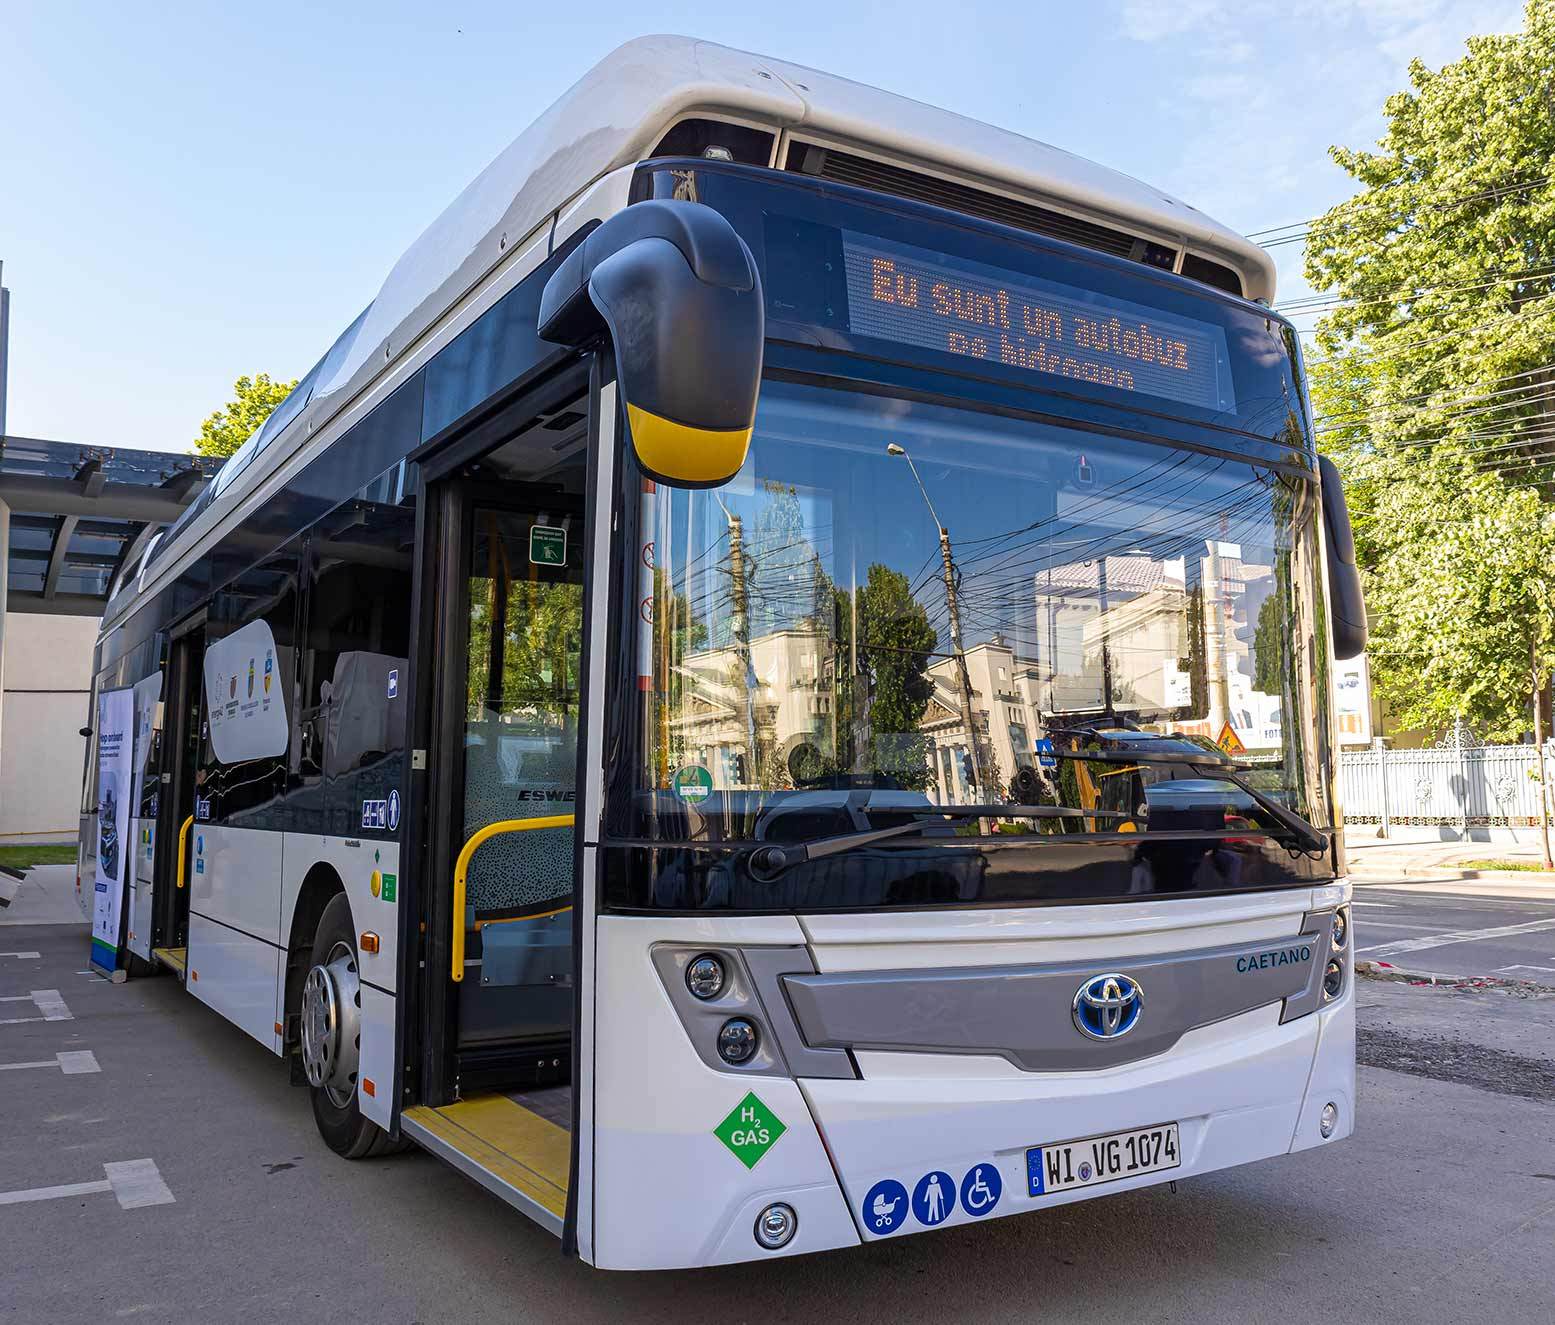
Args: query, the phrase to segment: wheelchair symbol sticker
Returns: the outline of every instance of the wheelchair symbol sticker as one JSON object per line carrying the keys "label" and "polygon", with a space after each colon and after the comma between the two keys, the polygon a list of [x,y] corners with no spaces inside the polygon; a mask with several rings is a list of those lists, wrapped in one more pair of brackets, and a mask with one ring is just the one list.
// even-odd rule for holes
{"label": "wheelchair symbol sticker", "polygon": [[865,1225],[873,1234],[882,1235],[894,1232],[905,1222],[909,1208],[908,1193],[901,1183],[893,1179],[883,1179],[870,1188],[863,1201],[863,1217]]}
{"label": "wheelchair symbol sticker", "polygon": [[968,1214],[977,1217],[987,1214],[996,1206],[1002,1193],[1002,1180],[996,1166],[992,1163],[983,1163],[975,1166],[967,1172],[960,1185],[960,1196],[961,1204]]}
{"label": "wheelchair symbol sticker", "polygon": [[912,1209],[918,1221],[926,1226],[933,1227],[944,1221],[954,1211],[956,1200],[956,1186],[949,1174],[939,1171],[933,1171],[924,1176],[917,1184],[912,1194]]}

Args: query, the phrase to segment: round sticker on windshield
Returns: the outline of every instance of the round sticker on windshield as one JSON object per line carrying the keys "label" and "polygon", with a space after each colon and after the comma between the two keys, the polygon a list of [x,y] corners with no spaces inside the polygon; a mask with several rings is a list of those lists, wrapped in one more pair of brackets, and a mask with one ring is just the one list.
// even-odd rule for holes
{"label": "round sticker on windshield", "polygon": [[683,801],[690,804],[698,804],[706,800],[712,792],[712,778],[706,767],[692,765],[679,769],[674,776],[672,785],[675,794]]}

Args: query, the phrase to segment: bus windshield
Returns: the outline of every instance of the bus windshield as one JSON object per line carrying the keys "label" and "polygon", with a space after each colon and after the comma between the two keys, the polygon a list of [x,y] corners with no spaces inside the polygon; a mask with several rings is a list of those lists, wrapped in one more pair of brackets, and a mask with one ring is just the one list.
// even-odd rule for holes
{"label": "bus windshield", "polygon": [[[1332,816],[1325,782],[1326,652],[1318,586],[1314,491],[1308,479],[1271,465],[972,410],[799,383],[767,382],[745,469],[724,488],[688,492],[640,481],[637,752],[632,837],[722,844],[811,840],[917,821],[925,839],[978,835],[1074,848],[1090,841],[1204,838],[1211,855],[1258,832],[1290,844],[1279,811],[1328,827]],[[907,832],[869,852],[921,853],[925,842]],[[930,807],[983,808],[981,816],[922,814]]]}

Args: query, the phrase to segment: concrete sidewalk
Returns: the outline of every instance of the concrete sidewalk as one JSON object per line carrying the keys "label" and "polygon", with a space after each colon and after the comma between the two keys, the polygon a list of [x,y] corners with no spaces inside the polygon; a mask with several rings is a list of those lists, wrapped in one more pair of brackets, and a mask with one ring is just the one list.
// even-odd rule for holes
{"label": "concrete sidewalk", "polygon": [[[1356,877],[1397,879],[1417,876],[1471,878],[1491,876],[1504,880],[1515,880],[1520,874],[1530,883],[1555,882],[1555,873],[1542,873],[1542,849],[1538,830],[1518,831],[1519,841],[1428,840],[1401,838],[1380,839],[1370,836],[1370,826],[1358,825],[1346,830],[1345,845],[1349,871]],[[1464,869],[1463,861],[1505,860],[1535,867],[1533,871],[1494,871]]]}
{"label": "concrete sidewalk", "polygon": [[0,909],[0,926],[55,924],[85,926],[87,922],[77,901],[75,890],[75,866],[71,864],[37,865],[28,870],[11,905]]}

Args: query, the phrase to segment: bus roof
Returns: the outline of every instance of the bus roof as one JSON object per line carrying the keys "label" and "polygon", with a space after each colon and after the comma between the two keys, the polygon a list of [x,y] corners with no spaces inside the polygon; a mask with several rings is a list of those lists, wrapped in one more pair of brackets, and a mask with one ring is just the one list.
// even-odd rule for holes
{"label": "bus roof", "polygon": [[[507,256],[529,249],[569,204],[610,172],[648,158],[676,121],[692,117],[729,120],[886,161],[992,191],[1217,260],[1236,273],[1248,298],[1273,300],[1275,267],[1265,251],[1186,204],[1140,181],[1033,139],[837,76],[682,36],[648,36],[625,43],[592,68],[487,166],[401,256],[370,303],[258,431],[228,460],[215,482],[156,549],[159,561],[176,555],[207,510],[258,484],[294,447],[271,446],[284,432],[296,439],[312,435],[391,367],[412,344],[447,314]],[[107,616],[116,618],[122,594],[115,595]]]}
{"label": "bus roof", "polygon": [[1192,207],[1145,183],[1036,140],[850,80],[686,37],[648,36],[623,44],[588,72],[500,154],[400,257],[346,346],[337,346],[330,376],[313,384],[314,400],[354,385],[362,368],[391,360],[486,274],[501,258],[597,178],[645,157],[675,119],[696,112],[731,115],[773,128],[821,135],[1052,203],[1102,220],[1139,226],[1159,238],[1186,243],[1222,259],[1240,275],[1249,297],[1273,300],[1274,265],[1264,251]]}

